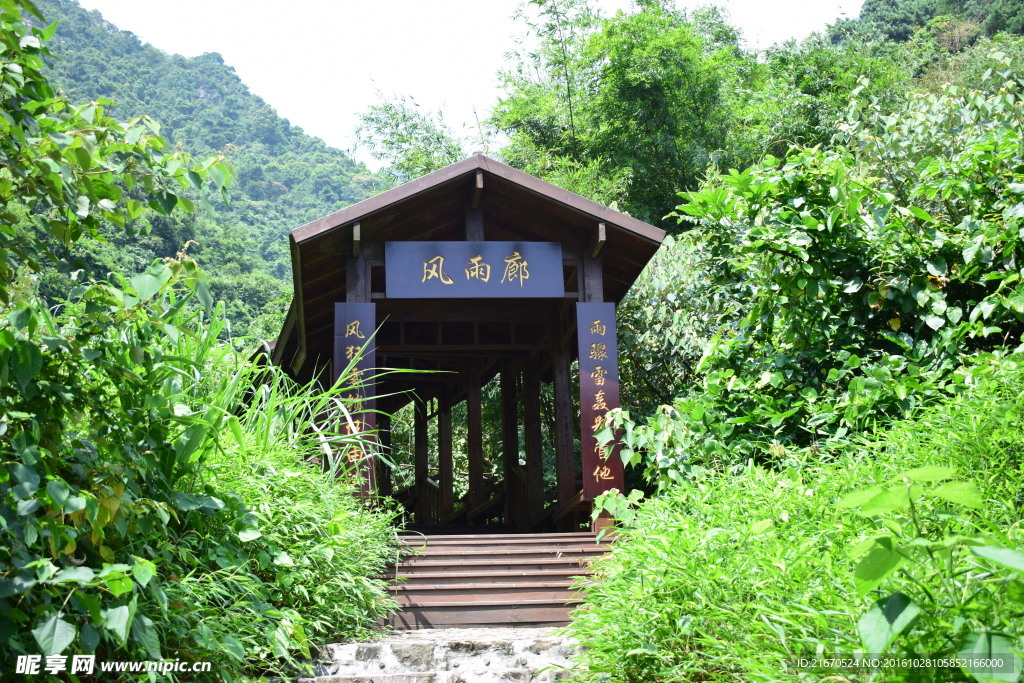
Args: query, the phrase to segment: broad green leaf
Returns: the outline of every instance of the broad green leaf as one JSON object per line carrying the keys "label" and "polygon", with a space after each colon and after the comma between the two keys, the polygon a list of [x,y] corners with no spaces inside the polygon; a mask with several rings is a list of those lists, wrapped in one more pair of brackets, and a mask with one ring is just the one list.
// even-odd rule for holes
{"label": "broad green leaf", "polygon": [[294,562],[290,556],[285,552],[281,552],[273,560],[274,564],[281,566],[295,566]]}
{"label": "broad green leaf", "polygon": [[82,583],[86,583],[95,579],[95,573],[90,567],[68,567],[57,572],[48,582],[51,583],[60,583],[72,581]]}
{"label": "broad green leaf", "polygon": [[119,573],[113,576],[109,576],[104,579],[106,585],[114,597],[118,597],[131,591],[135,585],[132,579]]}
{"label": "broad green leaf", "polygon": [[67,499],[69,497],[70,491],[66,485],[62,481],[56,480],[52,480],[47,483],[46,488],[47,492],[56,506],[61,507]]}
{"label": "broad green leaf", "polygon": [[149,206],[160,213],[166,215],[171,213],[177,203],[178,197],[171,193],[164,191],[158,191],[153,194],[153,198],[148,202]]}
{"label": "broad green leaf", "polygon": [[285,628],[281,625],[271,630],[269,628],[266,634],[267,641],[276,657],[287,657],[291,646],[291,640]]}
{"label": "broad green leaf", "polygon": [[83,650],[87,653],[94,653],[100,641],[100,634],[92,625],[87,623],[82,627],[80,635],[80,642]]}
{"label": "broad green leaf", "polygon": [[920,614],[920,608],[907,596],[900,592],[896,592],[883,599],[878,600],[874,604],[858,623],[858,628],[862,642],[869,656],[883,655],[895,638],[910,629]]}
{"label": "broad green leaf", "polygon": [[151,660],[158,660],[162,659],[158,632],[155,625],[149,618],[144,615],[138,615],[133,621],[131,628],[132,640],[142,645]]}
{"label": "broad green leaf", "polygon": [[4,598],[24,593],[30,590],[38,582],[34,579],[22,576],[15,576],[12,578],[0,578],[0,598]]}
{"label": "broad green leaf", "polygon": [[152,578],[156,575],[156,567],[154,563],[148,560],[137,560],[132,566],[132,575],[139,584],[143,586],[147,585]]}
{"label": "broad green leaf", "polygon": [[162,283],[158,278],[148,273],[143,273],[132,278],[131,283],[138,297],[142,301],[147,300],[154,296],[159,290]]}
{"label": "broad green leaf", "polygon": [[199,509],[203,509],[211,512],[217,510],[222,509],[224,505],[223,501],[211,496],[196,496],[192,494],[187,494],[182,492],[174,493],[174,501],[179,510],[188,511]]}
{"label": "broad green leaf", "polygon": [[1018,605],[1024,605],[1024,583],[1017,579],[1013,579],[1004,584],[1004,589],[1006,597],[1007,597]]}
{"label": "broad green leaf", "polygon": [[895,486],[885,490],[861,506],[858,514],[862,516],[868,516],[882,514],[903,508],[909,504],[910,500],[910,490],[905,486]]}
{"label": "broad green leaf", "polygon": [[931,493],[936,496],[953,503],[977,509],[984,507],[984,498],[974,482],[947,482]]}
{"label": "broad green leaf", "polygon": [[249,542],[258,539],[263,535],[260,531],[254,529],[247,529],[239,532],[238,535],[240,541],[245,542]]}
{"label": "broad green leaf", "polygon": [[21,463],[16,463],[9,466],[10,473],[18,483],[14,488],[14,492],[21,498],[26,498],[34,493],[38,489],[40,481],[39,475],[33,468]]}
{"label": "broad green leaf", "polygon": [[974,546],[970,548],[971,552],[975,555],[984,558],[1021,573],[1024,573],[1024,554],[1019,551],[994,545],[987,545],[985,546]]}
{"label": "broad green leaf", "polygon": [[903,564],[905,558],[896,550],[890,537],[882,537],[875,540],[873,547],[864,554],[854,570],[854,582],[859,595],[865,595],[876,588],[890,575]]}
{"label": "broad green leaf", "polygon": [[19,339],[12,352],[10,359],[10,367],[23,392],[27,389],[29,384],[36,376],[43,367],[43,356],[37,345],[27,341]]}
{"label": "broad green leaf", "polygon": [[771,520],[766,519],[757,522],[752,525],[749,530],[749,535],[754,536],[758,535],[762,533],[769,528],[772,524]]}
{"label": "broad green leaf", "polygon": [[[1010,639],[1000,634],[987,632],[976,632],[968,635],[961,646],[958,656],[963,659],[969,660],[966,668],[975,680],[981,682],[1001,681],[1014,682],[1019,680],[1021,665],[1021,658],[1013,653],[1014,643]],[[1001,663],[1001,666],[975,666],[977,665]]]}
{"label": "broad green leaf", "polygon": [[930,223],[935,222],[933,217],[926,211],[918,207],[914,206],[907,207],[912,214],[917,218]]}
{"label": "broad green leaf", "polygon": [[77,631],[74,625],[60,618],[62,614],[58,612],[53,614],[40,626],[32,630],[32,634],[40,648],[41,654],[46,655],[60,654],[74,641]]}
{"label": "broad green leaf", "polygon": [[103,627],[110,631],[117,637],[119,642],[123,645],[126,640],[129,626],[130,616],[129,606],[123,605],[118,607],[105,610],[103,617]]}
{"label": "broad green leaf", "polygon": [[9,315],[9,320],[13,328],[17,331],[25,330],[29,328],[34,318],[33,312],[31,308],[20,308],[13,311]]}
{"label": "broad green leaf", "polygon": [[835,504],[835,508],[846,509],[858,507],[869,501],[878,495],[884,490],[879,486],[875,486],[870,488],[858,490],[846,495]]}
{"label": "broad green leaf", "polygon": [[927,261],[927,270],[930,275],[938,277],[946,275],[947,269],[947,264],[944,258],[940,256],[937,256]]}
{"label": "broad green leaf", "polygon": [[238,662],[245,662],[245,651],[241,642],[232,636],[224,636],[221,641],[222,651],[226,652]]}
{"label": "broad green leaf", "polygon": [[893,481],[897,482],[906,479],[918,483],[933,482],[951,478],[957,474],[954,468],[942,466],[924,466],[904,472],[894,477]]}

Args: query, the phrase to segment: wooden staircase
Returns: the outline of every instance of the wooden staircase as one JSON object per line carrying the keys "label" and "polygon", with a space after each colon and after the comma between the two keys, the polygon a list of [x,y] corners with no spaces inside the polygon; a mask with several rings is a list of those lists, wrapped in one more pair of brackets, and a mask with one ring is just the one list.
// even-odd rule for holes
{"label": "wooden staircase", "polygon": [[569,611],[580,601],[580,594],[572,589],[572,577],[588,574],[590,561],[607,550],[607,541],[596,543],[596,533],[434,535],[400,534],[396,543],[406,556],[389,571],[393,593],[402,609],[389,619],[395,629],[519,626],[553,627],[567,624]]}

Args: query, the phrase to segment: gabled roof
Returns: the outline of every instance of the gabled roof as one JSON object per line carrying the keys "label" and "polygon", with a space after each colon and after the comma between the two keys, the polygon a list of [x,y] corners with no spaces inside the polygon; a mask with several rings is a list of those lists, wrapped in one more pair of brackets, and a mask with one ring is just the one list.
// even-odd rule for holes
{"label": "gabled roof", "polygon": [[[595,221],[610,224],[659,245],[666,235],[663,231],[644,222],[546,182],[524,172],[477,153],[465,159],[391,189],[304,225],[292,231],[291,239],[299,245],[316,239],[333,230],[358,221],[365,221],[379,214],[396,210],[395,206],[424,195],[434,196],[446,186],[464,177],[474,175],[477,170],[517,185],[528,193],[587,215]],[[484,193],[490,189],[485,184]]]}
{"label": "gabled roof", "polygon": [[[644,222],[546,182],[483,155],[475,155],[299,227],[289,234],[295,291],[289,315],[275,348],[275,362],[291,362],[297,370],[308,351],[322,357],[331,341],[334,302],[346,302],[346,257],[352,255],[354,227],[358,225],[359,244],[380,259],[373,246],[388,241],[465,240],[468,211],[478,207],[482,215],[484,238],[489,241],[548,241],[571,245],[574,254],[592,239],[603,224],[605,239],[602,251],[605,300],[619,302],[663,241],[665,232]],[[374,290],[384,289],[374,275]]]}

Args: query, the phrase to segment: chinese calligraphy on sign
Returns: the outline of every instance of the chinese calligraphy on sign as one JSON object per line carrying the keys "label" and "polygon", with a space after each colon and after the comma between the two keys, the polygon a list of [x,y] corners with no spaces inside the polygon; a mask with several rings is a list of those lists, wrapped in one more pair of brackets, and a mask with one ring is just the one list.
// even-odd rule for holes
{"label": "chinese calligraphy on sign", "polygon": [[428,242],[385,242],[385,270],[386,294],[388,298],[507,298],[516,297],[551,298],[564,296],[564,276],[560,243],[542,242]]}
{"label": "chinese calligraphy on sign", "polygon": [[623,472],[621,460],[618,456],[619,442],[614,440],[609,443],[598,442],[597,434],[610,424],[604,417],[609,410],[619,407],[619,385],[615,331],[615,312],[613,303],[582,302],[577,304],[577,333],[579,348],[581,440],[584,471],[589,474],[584,479],[584,498],[590,500],[612,487],[623,488]]}
{"label": "chinese calligraphy on sign", "polygon": [[530,275],[527,269],[528,263],[520,254],[518,251],[514,251],[511,256],[505,258],[506,268],[503,276],[501,282],[513,282],[518,279],[521,288],[525,280],[529,279]]}
{"label": "chinese calligraphy on sign", "polygon": [[477,279],[485,282],[489,282],[491,271],[491,265],[482,262],[483,256],[477,255],[469,260],[471,264],[465,270],[467,279]]}
{"label": "chinese calligraphy on sign", "polygon": [[423,278],[421,282],[425,282],[431,279],[439,279],[443,284],[450,285],[455,282],[443,271],[444,263],[444,257],[439,255],[423,263]]}
{"label": "chinese calligraphy on sign", "polygon": [[346,338],[351,337],[355,337],[361,339],[366,339],[365,335],[360,330],[361,320],[356,320],[347,324],[345,334]]}
{"label": "chinese calligraphy on sign", "polygon": [[[352,401],[352,421],[344,425],[344,432],[348,434],[373,432],[376,425],[376,414],[374,410],[374,369],[376,365],[376,347],[373,331],[376,327],[376,306],[372,303],[335,303],[334,333],[333,382],[341,380],[341,373],[347,370],[344,396]],[[350,468],[349,472],[358,477],[361,492],[365,495],[371,495],[374,489],[374,449],[366,448],[363,441],[356,444],[343,443],[339,445]],[[438,277],[444,274],[443,263],[438,263],[437,268]]]}

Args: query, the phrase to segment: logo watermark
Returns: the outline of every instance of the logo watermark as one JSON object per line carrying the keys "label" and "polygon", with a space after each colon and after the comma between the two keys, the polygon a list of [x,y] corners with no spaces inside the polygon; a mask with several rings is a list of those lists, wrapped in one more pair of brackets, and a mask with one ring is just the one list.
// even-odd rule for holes
{"label": "logo watermark", "polygon": [[208,661],[156,660],[114,661],[97,661],[95,655],[18,655],[15,673],[26,675],[36,675],[47,674],[55,676],[61,673],[89,675],[100,673],[156,673],[164,675],[171,673],[206,673],[211,671],[212,663]]}

